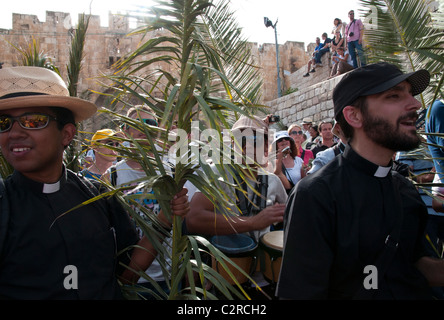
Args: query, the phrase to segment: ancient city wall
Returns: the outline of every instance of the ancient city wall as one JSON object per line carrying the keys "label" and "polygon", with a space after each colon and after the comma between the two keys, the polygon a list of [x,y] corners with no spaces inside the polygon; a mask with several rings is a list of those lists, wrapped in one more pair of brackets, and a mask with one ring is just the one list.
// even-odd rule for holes
{"label": "ancient city wall", "polygon": [[[308,46],[310,54],[306,51],[302,42],[289,41],[279,47],[279,56],[281,81],[283,94],[290,88],[298,88],[298,92],[277,100],[277,86],[276,49],[275,44],[263,44],[251,43],[252,53],[255,64],[260,66],[263,80],[262,102],[273,106],[278,114],[286,114],[288,119],[300,119],[299,115],[310,113],[312,111],[301,111],[300,108],[309,107],[320,97],[308,98],[310,94],[304,94],[310,86],[326,78],[326,68],[307,78],[302,78],[312,50],[312,44]],[[85,43],[85,51],[80,81],[78,85],[78,96],[86,97],[100,107],[104,105],[103,97],[93,92],[102,92],[106,89],[99,83],[103,81],[102,75],[109,75],[114,72],[113,63],[136,48],[142,42],[142,36],[138,35],[127,36],[131,31],[127,16],[109,14],[109,27],[101,27],[99,16],[91,16]],[[0,29],[0,62],[4,63],[3,67],[19,65],[20,53],[15,47],[25,49],[34,38],[39,44],[41,51],[46,54],[59,69],[64,79],[66,79],[66,70],[72,38],[75,31],[71,23],[71,18],[69,13],[46,11],[46,21],[41,22],[36,15],[13,14],[13,26],[12,30]],[[101,123],[93,118],[87,125],[92,132],[101,128]],[[300,104],[295,108],[281,107],[281,101],[287,105],[297,98]],[[147,37],[154,37],[159,36],[161,32],[154,32]],[[166,69],[173,67],[169,65],[161,65]],[[292,112],[298,109],[296,118]],[[323,63],[329,65],[329,59]],[[305,97],[312,100],[305,101]]]}
{"label": "ancient city wall", "polygon": [[330,54],[325,54],[322,58],[323,67],[318,69],[315,73],[310,74],[309,80],[301,76],[307,72],[306,68],[298,71],[291,75],[291,83],[300,89],[298,91],[280,98],[267,102],[266,105],[270,107],[270,112],[280,116],[283,125],[288,126],[293,123],[301,123],[303,118],[310,117],[314,123],[318,123],[323,120],[333,120],[334,118],[332,97],[333,89],[343,76],[338,76],[328,80],[327,77],[331,69],[329,64]]}

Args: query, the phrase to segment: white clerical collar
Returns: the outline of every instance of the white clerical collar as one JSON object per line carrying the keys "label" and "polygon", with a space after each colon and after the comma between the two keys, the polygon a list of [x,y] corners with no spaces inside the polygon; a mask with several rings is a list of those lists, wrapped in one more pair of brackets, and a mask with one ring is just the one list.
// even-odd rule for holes
{"label": "white clerical collar", "polygon": [[374,174],[375,177],[383,178],[387,176],[389,173],[391,169],[390,165],[389,167],[378,166],[378,167],[375,173]]}
{"label": "white clerical collar", "polygon": [[56,192],[60,190],[60,181],[56,181],[58,182],[50,184],[44,183],[43,186],[43,193],[45,193],[47,194]]}

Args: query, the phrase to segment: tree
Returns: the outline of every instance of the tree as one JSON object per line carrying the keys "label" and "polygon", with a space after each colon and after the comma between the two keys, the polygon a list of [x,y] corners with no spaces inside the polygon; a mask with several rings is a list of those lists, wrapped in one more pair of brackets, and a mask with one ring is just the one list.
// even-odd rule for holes
{"label": "tree", "polygon": [[415,71],[421,69],[427,69],[431,74],[431,86],[420,96],[424,109],[428,106],[438,97],[444,97],[442,87],[444,76],[443,72],[444,68],[444,32],[444,11],[431,12],[430,1],[416,0],[360,0],[361,5],[365,8],[362,13],[365,18],[365,31],[364,35],[367,46],[366,50],[371,62],[383,60],[397,65],[406,72]]}
{"label": "tree", "polygon": [[[182,0],[178,1],[155,1],[156,5],[135,17],[145,24],[131,34],[144,34],[144,40],[138,48],[116,64],[117,74],[106,77],[112,81],[114,94],[109,109],[102,112],[114,114],[122,122],[137,128],[146,134],[149,146],[132,139],[133,148],[117,148],[122,157],[137,159],[146,173],[147,178],[139,181],[139,186],[151,187],[164,212],[173,220],[172,271],[166,278],[171,278],[171,291],[167,299],[199,298],[215,298],[205,289],[205,280],[210,280],[228,299],[234,294],[241,297],[238,291],[203,262],[202,253],[207,252],[217,258],[225,268],[230,261],[202,237],[182,234],[182,219],[171,216],[169,201],[182,187],[186,181],[190,181],[222,210],[226,206],[228,200],[217,186],[221,183],[228,183],[226,179],[228,171],[236,170],[238,165],[224,164],[222,152],[222,130],[231,128],[233,121],[241,114],[248,114],[261,110],[257,104],[261,85],[258,68],[254,66],[249,45],[242,35],[229,8],[229,1]],[[160,127],[152,127],[113,112],[119,104],[125,106],[144,104],[150,106],[161,120]],[[212,142],[199,139],[189,139],[195,124],[200,133],[210,129],[213,134],[211,140],[217,146],[212,153],[218,155],[212,159],[218,169],[218,175],[212,171],[204,158],[195,156],[200,153],[200,149],[192,149],[191,144],[195,142],[201,149]],[[137,208],[151,220],[152,224],[145,222],[129,205],[133,199],[125,198],[117,188],[109,193],[119,197],[137,222],[155,244],[158,232],[152,225],[156,225],[156,217],[144,207]],[[164,168],[164,157],[172,147],[176,150],[174,177],[169,176]],[[171,134],[173,126],[177,126],[176,134],[182,138],[172,146],[167,139],[176,137]],[[161,262],[168,253],[160,245],[156,246]],[[190,285],[179,290],[179,285],[186,275]],[[152,32],[162,30],[161,35],[149,39]],[[227,218],[234,213],[226,211]],[[162,231],[162,235],[168,235],[167,231]],[[193,273],[198,275],[196,283]],[[171,72],[168,65],[174,65]],[[142,272],[141,277],[148,277]],[[238,288],[243,291],[239,283]]]}

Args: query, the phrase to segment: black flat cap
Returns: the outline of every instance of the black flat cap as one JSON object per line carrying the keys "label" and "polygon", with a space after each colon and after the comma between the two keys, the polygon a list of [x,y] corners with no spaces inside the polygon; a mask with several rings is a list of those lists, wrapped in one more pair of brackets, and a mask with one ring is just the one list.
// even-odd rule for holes
{"label": "black flat cap", "polygon": [[335,120],[346,106],[350,105],[358,98],[362,96],[366,96],[383,92],[391,88],[404,81],[408,81],[412,87],[412,92],[413,96],[417,95],[425,90],[429,84],[430,80],[430,75],[428,71],[424,69],[409,73],[404,74],[399,68],[392,64],[383,62],[368,65],[355,69],[344,76],[334,89],[333,93],[333,97]]}

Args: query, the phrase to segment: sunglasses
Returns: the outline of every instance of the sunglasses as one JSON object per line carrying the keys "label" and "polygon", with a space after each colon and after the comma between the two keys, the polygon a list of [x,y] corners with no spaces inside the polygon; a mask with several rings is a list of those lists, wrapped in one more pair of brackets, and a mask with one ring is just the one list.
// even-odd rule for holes
{"label": "sunglasses", "polygon": [[148,119],[142,119],[142,121],[146,124],[153,126],[158,126],[158,122],[154,119],[150,119],[152,118]]}
{"label": "sunglasses", "polygon": [[304,133],[301,131],[291,131],[290,134],[297,135],[301,135]]}
{"label": "sunglasses", "polygon": [[42,129],[46,127],[49,124],[50,120],[58,120],[54,117],[46,114],[36,113],[27,113],[20,116],[14,117],[6,115],[0,115],[0,133],[9,131],[12,127],[14,122],[17,121],[22,128],[31,130]]}
{"label": "sunglasses", "polygon": [[[154,119],[148,118],[150,119],[141,119],[142,122],[151,126],[158,126],[158,122]],[[123,129],[126,128],[131,127],[130,125],[126,124],[121,124],[121,126],[119,126]]]}
{"label": "sunglasses", "polygon": [[106,141],[102,143],[105,145],[116,147],[120,145],[119,142],[113,141]]}

